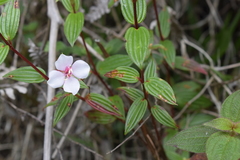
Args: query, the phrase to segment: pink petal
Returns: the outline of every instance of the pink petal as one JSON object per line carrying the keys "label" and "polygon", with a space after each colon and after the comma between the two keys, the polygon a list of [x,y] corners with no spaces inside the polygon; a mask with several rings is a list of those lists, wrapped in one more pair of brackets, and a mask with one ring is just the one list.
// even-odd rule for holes
{"label": "pink petal", "polygon": [[77,60],[72,66],[73,74],[74,76],[81,79],[85,78],[89,75],[90,69],[90,67],[85,61],[81,60]]}
{"label": "pink petal", "polygon": [[73,57],[71,56],[67,56],[63,54],[61,54],[58,59],[55,63],[56,69],[63,71],[66,69],[64,68],[71,66],[73,62]]}
{"label": "pink petal", "polygon": [[77,94],[78,90],[79,92],[80,87],[80,83],[76,78],[72,77],[71,77],[67,79],[66,79],[64,84],[63,87],[63,88],[65,92],[69,92],[73,94],[73,95]]}
{"label": "pink petal", "polygon": [[50,72],[49,75],[49,80],[47,81],[48,85],[49,85],[53,88],[57,88],[62,86],[64,82],[65,78],[65,75],[61,72],[54,70]]}

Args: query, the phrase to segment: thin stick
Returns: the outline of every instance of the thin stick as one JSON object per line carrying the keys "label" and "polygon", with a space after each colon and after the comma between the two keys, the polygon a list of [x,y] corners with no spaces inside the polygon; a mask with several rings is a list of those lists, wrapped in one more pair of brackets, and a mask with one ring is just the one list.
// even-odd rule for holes
{"label": "thin stick", "polygon": [[211,77],[202,90],[194,97],[186,104],[176,117],[174,117],[174,120],[176,120],[181,117],[181,116],[189,106],[203,94],[210,85],[212,82],[214,78],[215,77]]}
{"label": "thin stick", "polygon": [[121,146],[132,137],[136,134],[136,133],[149,118],[151,116],[149,115],[137,128],[133,133],[122,142],[112,150],[106,153],[107,154],[109,154],[113,152]]}

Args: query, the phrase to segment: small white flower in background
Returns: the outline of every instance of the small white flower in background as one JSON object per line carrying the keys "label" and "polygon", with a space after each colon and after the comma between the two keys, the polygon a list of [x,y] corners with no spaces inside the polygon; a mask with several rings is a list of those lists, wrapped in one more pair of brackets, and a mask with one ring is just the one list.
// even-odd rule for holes
{"label": "small white flower in background", "polygon": [[88,76],[90,71],[90,67],[86,62],[82,60],[78,60],[73,63],[73,57],[71,56],[67,56],[63,54],[62,53],[56,62],[55,61],[56,70],[51,71],[49,74],[49,79],[47,82],[52,88],[56,88],[63,87],[63,89],[65,92],[69,92],[73,94],[74,96],[78,92],[80,88],[80,84],[79,79],[83,79],[87,77]]}

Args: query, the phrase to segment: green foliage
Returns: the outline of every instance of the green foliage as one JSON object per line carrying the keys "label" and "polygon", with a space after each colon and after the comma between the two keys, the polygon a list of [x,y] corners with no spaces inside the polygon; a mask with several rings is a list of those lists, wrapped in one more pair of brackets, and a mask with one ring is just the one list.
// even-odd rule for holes
{"label": "green foliage", "polygon": [[20,11],[18,1],[12,0],[10,0],[5,6],[0,18],[0,32],[6,40],[12,40],[15,36],[18,29],[20,18]]}
{"label": "green foliage", "polygon": [[147,103],[146,99],[142,99],[141,97],[137,99],[132,103],[132,105],[130,107],[128,112],[127,115],[125,126],[125,131],[124,133],[125,135],[131,131],[140,121],[143,117],[146,111],[147,107]]}
{"label": "green foliage", "polygon": [[174,105],[176,105],[176,99],[174,95],[174,93],[171,87],[167,82],[160,78],[154,77],[150,77],[152,78],[147,79],[144,85],[148,93],[161,100],[167,103]]}
{"label": "green foliage", "polygon": [[80,34],[82,30],[84,22],[84,18],[83,13],[79,12],[77,13],[71,13],[68,15],[66,20],[64,24],[64,32],[68,41],[69,42],[71,46],[73,46],[75,42],[77,39],[77,38]]}
{"label": "green foliage", "polygon": [[115,121],[116,119],[117,118],[113,116],[96,110],[90,110],[86,112],[85,111],[85,116],[90,120],[96,123],[101,124],[109,124]]}
{"label": "green foliage", "polygon": [[137,29],[131,27],[131,28],[128,29],[125,35],[126,43],[126,50],[128,54],[134,63],[141,69],[143,68],[143,63],[146,57],[148,50],[149,43],[150,41],[150,37],[149,32],[146,28],[142,27],[141,27]]}
{"label": "green foliage", "polygon": [[140,77],[139,72],[135,69],[131,67],[130,67],[123,66],[119,67],[112,71],[106,73],[104,76],[111,78],[114,78],[127,83],[134,83],[138,82]]}
{"label": "green foliage", "polygon": [[[44,81],[45,79],[35,70],[31,67],[29,66],[25,67],[22,67],[12,71],[8,73],[3,76],[5,78],[7,78],[23,82],[30,83],[39,83]],[[42,69],[38,67],[38,68],[41,72],[45,74],[45,71]]]}
{"label": "green foliage", "polygon": [[120,119],[126,120],[125,119],[125,113],[124,104],[121,98],[119,97],[121,96],[116,95],[114,96],[109,97],[109,99],[117,108],[121,114],[121,116],[116,116]]}
{"label": "green foliage", "polygon": [[170,30],[170,15],[166,7],[162,10],[161,11],[159,15],[159,21],[161,22],[160,25],[161,31],[164,38],[167,38],[169,36]]}
{"label": "green foliage", "polygon": [[11,0],[0,0],[0,5],[2,5],[8,2],[9,1]]}
{"label": "green foliage", "polygon": [[138,89],[134,88],[126,87],[119,87],[118,89],[124,92],[127,96],[129,98],[133,101],[134,101],[138,98],[140,98],[138,97],[144,98],[144,95],[142,91]]}
{"label": "green foliage", "polygon": [[61,1],[63,4],[66,10],[67,10],[72,13],[76,13],[79,9],[80,5],[80,1],[78,0],[61,0]]}
{"label": "green foliage", "polygon": [[174,68],[175,64],[175,59],[176,55],[175,48],[173,44],[170,40],[164,40],[166,41],[161,41],[160,44],[162,46],[159,50],[159,52],[163,54],[165,59],[170,67],[173,68]]}
{"label": "green foliage", "polygon": [[149,62],[144,72],[144,78],[147,79],[151,77],[156,77],[157,75],[157,66],[154,60],[154,59],[151,58],[149,61]]}
{"label": "green foliage", "polygon": [[6,46],[2,43],[0,43],[0,54],[1,52],[0,57],[0,64],[4,63],[3,62],[6,58],[8,54],[9,50],[9,46]]}
{"label": "green foliage", "polygon": [[[133,24],[134,24],[134,18],[133,5],[133,1],[131,0],[120,0],[122,13],[124,17],[124,18],[128,23]],[[147,10],[146,1],[144,0],[137,0],[136,4],[137,20],[138,23],[141,23],[144,19],[146,15],[146,8]]]}

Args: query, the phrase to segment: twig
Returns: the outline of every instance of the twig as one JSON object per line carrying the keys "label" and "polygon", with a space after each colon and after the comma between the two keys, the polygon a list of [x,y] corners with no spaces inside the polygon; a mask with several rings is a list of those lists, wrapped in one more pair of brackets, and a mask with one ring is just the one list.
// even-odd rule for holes
{"label": "twig", "polygon": [[136,134],[136,133],[149,118],[151,116],[149,115],[137,128],[133,133],[122,142],[112,150],[106,153],[107,154],[109,154],[113,152],[121,146],[132,137]]}
{"label": "twig", "polygon": [[[232,92],[224,83],[223,86],[227,93],[230,95],[232,94]],[[224,82],[215,74],[213,74],[213,77],[220,83]]]}
{"label": "twig", "polygon": [[[56,148],[57,148],[52,155],[53,160],[56,156],[58,151],[58,149],[60,149],[68,134],[77,116],[78,112],[82,105],[82,102],[84,102],[80,100],[77,105],[70,120],[66,129],[64,133],[64,135],[60,140],[58,143]],[[80,95],[83,97],[87,94],[88,90],[89,89],[84,89],[83,93]],[[92,80],[93,77],[91,76],[88,81],[87,84],[89,86],[91,84]]]}
{"label": "twig", "polygon": [[188,102],[178,114],[178,115],[174,117],[174,120],[176,120],[181,117],[181,116],[189,106],[203,94],[210,85],[212,82],[214,78],[212,77],[211,77],[202,90],[194,97]]}

